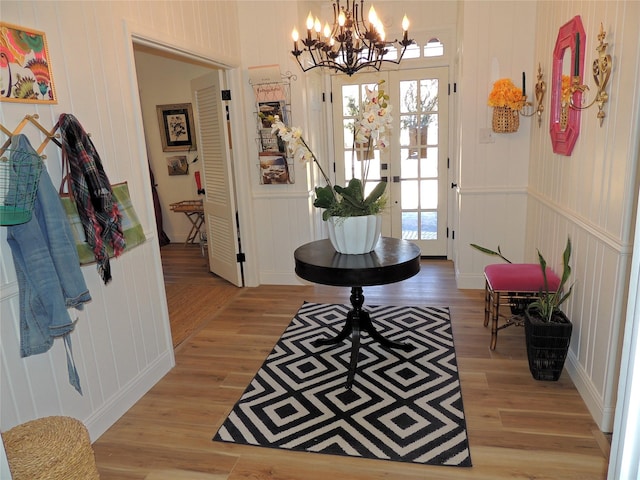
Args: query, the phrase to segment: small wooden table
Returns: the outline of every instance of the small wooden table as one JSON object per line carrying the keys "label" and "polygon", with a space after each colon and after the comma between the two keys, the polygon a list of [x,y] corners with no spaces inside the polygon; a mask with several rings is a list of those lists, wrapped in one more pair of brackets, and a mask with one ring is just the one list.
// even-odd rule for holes
{"label": "small wooden table", "polygon": [[173,212],[184,213],[192,224],[191,229],[185,242],[186,245],[195,243],[196,239],[200,239],[200,230],[204,222],[204,217],[203,200],[186,200],[170,204],[170,207]]}
{"label": "small wooden table", "polygon": [[349,369],[347,378],[346,387],[350,389],[353,383],[357,364],[361,330],[365,330],[375,341],[388,348],[397,348],[406,351],[414,350],[415,346],[390,340],[381,335],[372,324],[369,313],[361,307],[364,303],[363,286],[384,285],[404,280],[417,274],[420,270],[420,250],[416,245],[405,240],[382,237],[373,252],[360,255],[341,254],[336,252],[329,240],[319,240],[304,245],[295,250],[294,254],[296,274],[303,279],[319,284],[351,287],[351,303],[352,307],[347,316],[344,328],[336,337],[327,339],[318,339],[313,342],[313,346],[333,345],[339,343],[351,335],[352,343]]}

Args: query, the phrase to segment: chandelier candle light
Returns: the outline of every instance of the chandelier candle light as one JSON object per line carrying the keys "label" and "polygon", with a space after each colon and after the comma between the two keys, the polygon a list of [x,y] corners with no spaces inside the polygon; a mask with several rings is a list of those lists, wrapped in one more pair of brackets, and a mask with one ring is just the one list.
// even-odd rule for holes
{"label": "chandelier candle light", "polygon": [[[346,5],[341,5],[341,0],[335,0],[333,4],[333,27],[326,23],[323,30],[320,20],[310,12],[306,22],[307,37],[301,40],[297,28],[293,29],[292,35],[294,46],[292,53],[304,72],[316,67],[326,67],[350,76],[364,68],[380,69],[383,62],[399,64],[407,47],[415,42],[408,38],[409,22],[405,14],[402,22],[403,36],[402,40],[387,41],[383,25],[372,6],[369,11],[368,22],[363,21],[364,0],[346,0]],[[394,58],[385,58],[394,44],[397,44],[398,55]],[[306,52],[306,58],[303,66],[302,54]],[[303,48],[299,50],[299,41]]]}

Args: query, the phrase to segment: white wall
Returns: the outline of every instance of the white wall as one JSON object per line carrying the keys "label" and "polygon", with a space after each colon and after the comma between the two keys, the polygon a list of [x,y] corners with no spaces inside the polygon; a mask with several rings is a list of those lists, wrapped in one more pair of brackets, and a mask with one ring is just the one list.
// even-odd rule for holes
{"label": "white wall", "polygon": [[[640,3],[624,1],[584,2],[580,1],[540,2],[537,25],[536,58],[542,60],[545,71],[551,71],[551,59],[558,28],[577,14],[581,16],[586,35],[585,54],[585,80],[592,90],[585,94],[589,101],[593,98],[595,86],[590,65],[597,56],[598,35],[601,21],[607,34],[606,41],[613,59],[613,69],[608,90],[611,98],[605,107],[606,117],[601,127],[596,117],[597,107],[582,111],[580,135],[571,156],[556,155],[552,152],[548,128],[533,133],[529,174],[529,195],[526,247],[528,254],[538,247],[556,268],[560,268],[562,251],[567,236],[571,237],[573,245],[573,269],[574,293],[564,309],[575,325],[567,365],[571,377],[601,429],[611,431],[616,398],[621,337],[624,326],[637,191],[638,136],[640,132],[640,91],[637,84],[640,73],[640,45],[637,38],[640,25]],[[544,124],[548,127],[548,114]]]}
{"label": "white wall", "polygon": [[[92,136],[111,182],[128,180],[133,200],[149,241],[112,262],[113,280],[107,287],[101,284],[94,266],[82,268],[93,300],[80,315],[72,340],[84,395],[80,397],[68,383],[63,345],[58,341],[48,353],[21,359],[18,352],[18,288],[4,227],[0,234],[0,431],[31,419],[54,414],[69,415],[84,421],[93,440],[101,434],[173,366],[173,353],[153,210],[135,73],[131,35],[147,38],[230,65],[239,57],[235,2],[64,2],[2,1],[2,21],[44,31],[47,37],[58,99],[58,105],[2,103],[0,122],[12,130],[26,114],[38,113],[44,126],[52,126],[61,113],[73,113]],[[51,143],[46,149],[48,169],[55,183],[60,181],[60,151]],[[27,127],[24,132],[36,143],[41,136],[36,129]]]}
{"label": "white wall", "polygon": [[[470,247],[469,242],[495,249],[499,244],[504,254],[514,262],[522,261],[524,257],[529,151],[532,132],[543,131],[534,119],[521,117],[519,130],[514,133],[493,133],[494,143],[481,143],[481,133],[492,128],[492,109],[486,103],[494,82],[501,78],[511,78],[516,85],[521,86],[522,71],[526,72],[528,92],[532,92],[538,61],[534,54],[536,2],[465,1],[460,14],[460,68],[457,100],[459,119],[456,163],[458,170],[458,224],[453,226],[455,233],[455,266],[458,288],[484,288],[483,269],[486,264],[493,263],[494,259],[478,252]],[[549,74],[545,69],[545,80]]]}

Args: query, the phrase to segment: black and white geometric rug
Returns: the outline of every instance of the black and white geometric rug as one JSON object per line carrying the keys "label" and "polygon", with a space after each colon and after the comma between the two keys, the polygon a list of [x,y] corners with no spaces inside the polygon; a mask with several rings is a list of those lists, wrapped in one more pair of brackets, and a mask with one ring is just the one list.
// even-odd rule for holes
{"label": "black and white geometric rug", "polygon": [[314,347],[311,342],[320,337],[333,337],[342,330],[349,305],[304,303],[261,368],[212,440],[292,450],[425,464],[471,467],[471,461],[448,307],[366,306],[376,329],[388,339],[414,344],[416,348],[410,352],[386,349],[363,333],[354,384],[351,390],[345,388],[351,343],[348,339],[337,345]]}

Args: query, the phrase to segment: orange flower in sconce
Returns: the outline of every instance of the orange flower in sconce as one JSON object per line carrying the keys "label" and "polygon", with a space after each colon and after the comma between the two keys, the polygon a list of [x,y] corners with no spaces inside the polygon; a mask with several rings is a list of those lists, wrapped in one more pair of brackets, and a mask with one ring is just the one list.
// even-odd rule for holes
{"label": "orange flower in sconce", "polygon": [[508,107],[514,110],[520,110],[523,108],[524,104],[522,89],[515,86],[511,80],[507,78],[497,80],[493,85],[493,88],[488,99],[488,105],[494,107]]}

